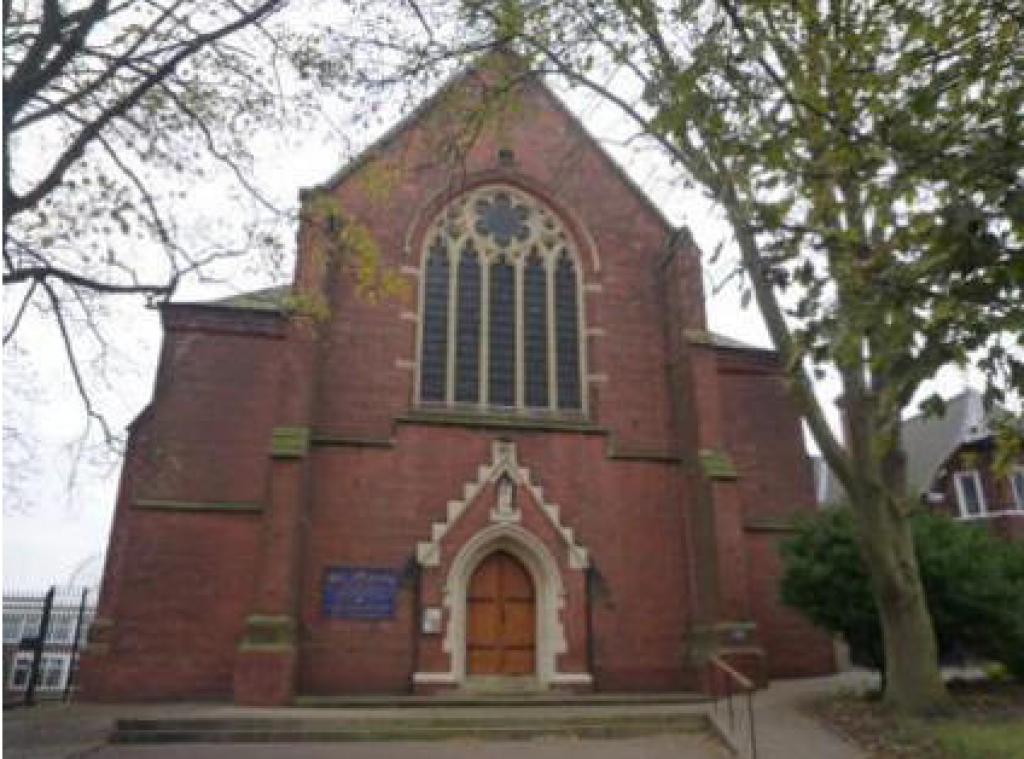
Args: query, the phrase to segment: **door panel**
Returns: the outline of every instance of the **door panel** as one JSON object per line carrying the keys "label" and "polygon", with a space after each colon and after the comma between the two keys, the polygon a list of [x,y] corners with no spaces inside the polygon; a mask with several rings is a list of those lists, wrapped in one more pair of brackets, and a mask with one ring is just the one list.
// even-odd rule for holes
{"label": "door panel", "polygon": [[535,649],[536,607],[533,583],[528,573],[516,558],[505,552],[496,552],[488,557],[478,566],[471,580],[467,600],[467,671],[473,675],[529,675],[535,672]]}

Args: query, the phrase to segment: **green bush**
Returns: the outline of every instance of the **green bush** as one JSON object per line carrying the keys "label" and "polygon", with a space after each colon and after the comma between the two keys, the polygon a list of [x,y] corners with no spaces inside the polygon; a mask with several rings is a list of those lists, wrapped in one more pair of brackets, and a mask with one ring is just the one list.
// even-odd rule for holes
{"label": "green bush", "polygon": [[[1015,678],[1024,682],[1024,544],[1000,539],[981,526],[960,524],[943,515],[919,513],[912,517],[919,565],[942,656],[964,653],[1001,662]],[[853,515],[848,508],[837,508],[800,521],[795,534],[782,545],[784,572],[781,589],[783,601],[799,610],[813,622],[834,633],[841,633],[849,644],[853,662],[884,671],[881,630],[866,570],[855,539]]]}

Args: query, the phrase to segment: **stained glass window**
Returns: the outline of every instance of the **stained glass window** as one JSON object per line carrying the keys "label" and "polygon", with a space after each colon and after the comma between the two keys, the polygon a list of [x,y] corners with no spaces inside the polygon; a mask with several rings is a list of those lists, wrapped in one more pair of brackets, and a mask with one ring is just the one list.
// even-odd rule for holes
{"label": "stained glass window", "polygon": [[543,408],[549,405],[547,298],[547,274],[542,259],[535,250],[527,259],[524,274],[524,332],[525,406],[533,408]]}
{"label": "stained glass window", "polygon": [[463,251],[458,267],[455,376],[455,401],[460,402],[476,402],[479,398],[480,322],[481,272],[479,257],[471,242]]}
{"label": "stained glass window", "polygon": [[513,265],[503,260],[499,260],[491,265],[490,274],[489,348],[489,389],[488,400],[492,405],[514,406],[516,402],[516,303],[515,270]]}
{"label": "stained glass window", "polygon": [[431,403],[452,401],[462,407],[520,409],[533,413],[578,414],[583,411],[581,340],[582,319],[579,277],[572,239],[557,215],[528,195],[510,186],[484,186],[454,199],[429,227],[430,246],[424,263],[421,325],[420,400]]}
{"label": "stained glass window", "polygon": [[579,346],[579,322],[576,273],[573,262],[564,249],[556,265],[555,280],[556,344],[558,396],[558,406],[562,409],[579,409],[581,405]]}
{"label": "stained glass window", "polygon": [[421,398],[425,401],[444,401],[446,397],[447,372],[448,317],[449,265],[447,249],[438,238],[433,245],[427,258],[424,293],[421,377]]}

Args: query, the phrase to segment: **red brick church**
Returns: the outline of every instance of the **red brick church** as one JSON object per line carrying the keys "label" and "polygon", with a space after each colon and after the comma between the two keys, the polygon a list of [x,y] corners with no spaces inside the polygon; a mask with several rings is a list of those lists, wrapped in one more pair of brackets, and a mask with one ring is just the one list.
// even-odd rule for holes
{"label": "red brick church", "polygon": [[[452,103],[485,97],[490,79],[472,71],[461,75],[330,182],[305,195],[294,285],[216,302],[167,304],[161,309],[165,336],[152,402],[132,425],[99,607],[82,671],[85,695],[94,700],[229,698],[248,704],[286,704],[298,695],[433,692],[457,689],[686,690],[700,687],[698,663],[715,650],[758,678],[823,673],[834,668],[831,641],[778,602],[776,543],[795,511],[813,508],[814,492],[798,419],[775,354],[711,334],[706,325],[699,253],[686,230],[672,227],[540,80],[522,81],[511,95],[515,105],[490,118],[453,163]],[[359,256],[330,254],[333,239],[379,251],[378,270],[407,283],[381,298],[368,293]]]}

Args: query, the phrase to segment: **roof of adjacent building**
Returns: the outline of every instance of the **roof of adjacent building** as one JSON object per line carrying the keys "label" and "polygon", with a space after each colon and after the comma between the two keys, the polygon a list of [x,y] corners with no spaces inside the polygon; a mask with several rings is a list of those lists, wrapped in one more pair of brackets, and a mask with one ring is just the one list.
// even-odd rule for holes
{"label": "roof of adjacent building", "polygon": [[208,301],[188,301],[174,302],[169,305],[178,306],[196,306],[251,311],[280,312],[284,310],[286,299],[292,288],[288,285],[280,285],[241,293]]}
{"label": "roof of adjacent building", "polygon": [[[980,392],[972,388],[967,388],[945,402],[945,412],[940,417],[921,413],[904,420],[902,428],[903,445],[906,452],[908,485],[912,493],[919,494],[929,490],[937,477],[940,469],[961,446],[987,439],[992,436],[995,421],[1006,416],[1008,412],[999,408],[986,409]],[[815,457],[813,463],[819,503],[826,505],[841,503],[846,496],[838,480],[820,457]]]}

